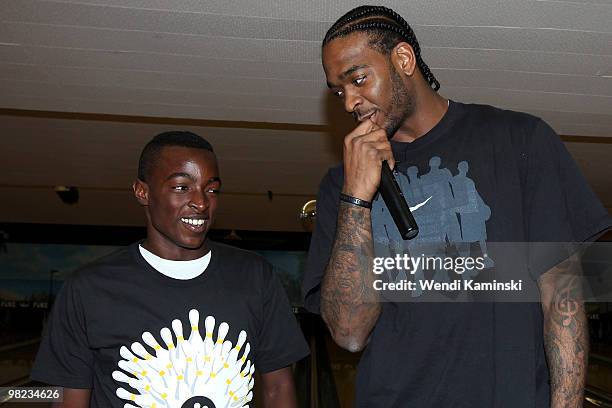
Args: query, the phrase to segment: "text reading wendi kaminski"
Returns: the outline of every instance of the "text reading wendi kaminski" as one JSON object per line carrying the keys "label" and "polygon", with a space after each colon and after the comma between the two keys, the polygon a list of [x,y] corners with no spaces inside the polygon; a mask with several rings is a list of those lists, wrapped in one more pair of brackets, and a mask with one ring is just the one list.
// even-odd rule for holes
{"label": "text reading wendi kaminski", "polygon": [[415,280],[401,279],[391,282],[380,279],[373,280],[373,288],[378,291],[492,291],[522,291],[522,279],[503,281],[498,281],[494,279],[490,281],[480,281],[465,277],[461,279],[451,279],[447,281],[439,281],[435,279],[424,279],[424,271],[436,271],[453,272],[459,276],[463,275],[467,272],[470,277],[477,276],[486,266],[486,257],[451,257],[429,256],[423,255],[415,257],[404,254],[398,254],[393,257],[373,257],[373,273],[379,275],[391,271],[404,271],[413,276]]}

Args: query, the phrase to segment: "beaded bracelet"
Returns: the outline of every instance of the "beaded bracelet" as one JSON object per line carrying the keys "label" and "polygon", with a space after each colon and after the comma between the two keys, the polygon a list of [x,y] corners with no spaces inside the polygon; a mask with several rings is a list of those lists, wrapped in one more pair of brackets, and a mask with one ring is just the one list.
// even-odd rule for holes
{"label": "beaded bracelet", "polygon": [[351,204],[365,208],[370,209],[372,208],[372,203],[368,201],[357,198],[343,193],[340,193],[340,201],[346,202]]}

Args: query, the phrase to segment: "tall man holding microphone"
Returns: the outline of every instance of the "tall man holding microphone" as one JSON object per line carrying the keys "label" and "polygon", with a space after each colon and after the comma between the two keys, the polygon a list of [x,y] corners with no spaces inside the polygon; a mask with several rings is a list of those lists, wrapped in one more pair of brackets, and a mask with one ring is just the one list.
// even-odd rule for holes
{"label": "tall man holding microphone", "polygon": [[[336,343],[350,351],[364,350],[357,377],[355,407],[581,407],[588,352],[587,327],[578,284],[562,273],[567,264],[557,257],[516,259],[516,269],[528,271],[533,286],[541,292],[541,303],[476,303],[386,302],[374,288],[373,259],[381,253],[393,254],[399,248],[411,248],[409,242],[419,242],[418,248],[447,248],[481,242],[580,242],[590,240],[611,226],[609,215],[585,182],[555,132],[541,120],[529,115],[481,105],[469,105],[447,100],[436,92],[440,85],[423,60],[416,36],[404,18],[386,7],[362,6],[348,12],[332,25],[323,40],[322,57],[328,87],[360,124],[344,138],[344,165],[330,169],[322,181],[317,202],[317,219],[303,285],[306,308],[322,315]],[[421,203],[409,202],[419,226],[415,241],[403,241],[414,236],[391,213],[389,194],[378,194],[385,165],[394,169],[405,197],[429,197]],[[502,260],[481,250],[489,274]],[[450,179],[469,167],[468,182],[450,184]],[[556,305],[579,305],[569,318]],[[461,235],[448,233],[451,220],[461,226]],[[407,168],[418,167],[418,177],[407,178]],[[477,216],[460,216],[479,210]]]}

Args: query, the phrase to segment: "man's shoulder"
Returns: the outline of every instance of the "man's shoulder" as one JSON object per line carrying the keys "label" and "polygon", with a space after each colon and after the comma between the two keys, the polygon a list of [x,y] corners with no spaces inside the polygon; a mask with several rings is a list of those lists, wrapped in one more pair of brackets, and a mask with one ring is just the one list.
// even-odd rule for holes
{"label": "man's shoulder", "polygon": [[230,279],[241,287],[250,289],[250,291],[265,287],[272,278],[274,273],[272,264],[265,259],[262,255],[252,251],[221,243],[209,241],[213,259],[217,256],[217,260],[210,263],[224,279]]}
{"label": "man's shoulder", "polygon": [[464,113],[464,117],[472,121],[490,125],[501,125],[507,128],[533,129],[536,124],[541,121],[541,119],[529,113],[502,108],[490,105],[465,103],[458,103]]}
{"label": "man's shoulder", "polygon": [[120,273],[125,273],[125,269],[135,266],[135,262],[131,253],[131,246],[121,248],[106,255],[90,262],[80,267],[73,272],[69,279],[73,282],[80,283]]}
{"label": "man's shoulder", "polygon": [[209,241],[210,246],[213,256],[218,256],[221,261],[224,265],[238,266],[247,268],[250,266],[259,268],[269,266],[268,261],[261,255],[255,252],[229,245],[217,242]]}

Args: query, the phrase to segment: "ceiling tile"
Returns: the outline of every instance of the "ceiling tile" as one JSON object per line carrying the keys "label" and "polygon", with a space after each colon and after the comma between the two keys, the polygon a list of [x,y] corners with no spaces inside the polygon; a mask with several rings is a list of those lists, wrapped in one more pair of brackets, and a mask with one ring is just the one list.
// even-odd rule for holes
{"label": "ceiling tile", "polygon": [[197,35],[191,35],[79,27],[59,26],[25,23],[6,22],[1,25],[4,29],[7,41],[13,42],[17,41],[25,45],[120,51],[132,51],[203,56],[214,55],[218,58],[256,60],[260,61],[318,62],[320,53],[320,41],[307,42],[284,40],[269,40],[225,38],[221,42],[219,38]]}
{"label": "ceiling tile", "polygon": [[415,28],[419,41],[425,46],[460,48],[474,48],[504,50],[517,50],[572,53],[581,54],[612,55],[612,33],[604,33],[551,29],[535,29],[496,27],[483,27],[421,26]]}
{"label": "ceiling tile", "polygon": [[151,10],[70,3],[30,0],[4,0],[9,4],[2,18],[6,21],[55,25],[142,31],[257,39],[280,39],[320,41],[329,23],[321,22],[272,19],[257,17],[222,15],[209,13],[199,13],[169,10]]}
{"label": "ceiling tile", "polygon": [[441,68],[464,69],[483,69],[506,71],[513,71],[578,75],[593,75],[600,76],[608,68],[612,68],[612,56],[592,55],[582,55],[560,52],[528,51],[501,50],[466,48],[446,48],[424,47],[422,53],[424,59],[432,69]]}
{"label": "ceiling tile", "polygon": [[612,80],[595,76],[587,76],[515,72],[488,70],[468,70],[438,69],[433,71],[437,78],[444,86],[453,87],[495,88],[513,90],[537,91],[561,93],[583,94],[605,96],[612,96]]}

